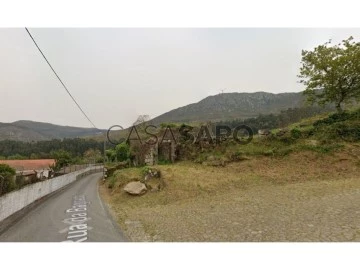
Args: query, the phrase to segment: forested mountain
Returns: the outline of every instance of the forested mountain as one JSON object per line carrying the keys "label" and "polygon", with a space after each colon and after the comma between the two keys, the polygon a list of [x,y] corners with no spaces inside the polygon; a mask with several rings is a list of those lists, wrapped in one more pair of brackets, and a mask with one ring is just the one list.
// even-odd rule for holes
{"label": "forested mountain", "polygon": [[182,122],[186,123],[191,122],[221,121],[235,119],[244,119],[258,116],[260,114],[276,114],[283,110],[290,108],[301,107],[304,103],[304,98],[302,92],[296,93],[284,93],[276,94],[264,92],[258,92],[254,93],[224,93],[207,97],[197,103],[192,104],[172,110],[157,117],[152,120],[153,123],[158,124],[166,122]]}
{"label": "forested mountain", "polygon": [[93,128],[83,128],[66,126],[54,125],[54,124],[22,120],[11,123],[0,123],[0,140],[11,140],[28,142],[37,141],[41,141],[55,139],[72,138],[88,136],[94,135],[98,133],[104,131]]}

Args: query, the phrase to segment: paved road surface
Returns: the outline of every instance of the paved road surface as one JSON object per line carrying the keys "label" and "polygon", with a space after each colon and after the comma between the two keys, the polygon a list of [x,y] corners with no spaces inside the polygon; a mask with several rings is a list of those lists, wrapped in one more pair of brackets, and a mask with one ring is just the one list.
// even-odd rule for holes
{"label": "paved road surface", "polygon": [[112,241],[121,242],[126,240],[115,223],[108,214],[106,206],[102,203],[98,193],[98,186],[97,184],[102,174],[96,173],[83,178],[72,184],[64,190],[50,197],[39,205],[28,212],[22,219],[17,222],[0,236],[0,242],[59,242],[63,241],[82,242],[110,242]]}

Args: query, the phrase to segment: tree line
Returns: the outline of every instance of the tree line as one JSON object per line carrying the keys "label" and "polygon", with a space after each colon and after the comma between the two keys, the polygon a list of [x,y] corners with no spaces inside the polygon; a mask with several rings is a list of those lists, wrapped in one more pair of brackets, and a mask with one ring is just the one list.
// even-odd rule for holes
{"label": "tree line", "polygon": [[54,139],[49,141],[27,142],[7,140],[0,141],[0,159],[38,159],[55,158],[58,151],[63,151],[68,152],[70,156],[75,157],[83,157],[86,152],[90,149],[103,153],[103,142],[99,142],[91,139],[74,138],[72,139]]}

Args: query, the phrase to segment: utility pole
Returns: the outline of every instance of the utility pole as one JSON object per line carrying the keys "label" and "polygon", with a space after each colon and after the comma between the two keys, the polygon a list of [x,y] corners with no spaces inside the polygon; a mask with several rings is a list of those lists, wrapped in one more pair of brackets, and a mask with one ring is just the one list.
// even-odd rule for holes
{"label": "utility pole", "polygon": [[103,149],[104,147],[103,152],[104,152],[103,155],[103,180],[105,177],[105,169],[106,153],[106,132],[104,132],[104,144]]}
{"label": "utility pole", "polygon": [[105,176],[105,169],[106,153],[106,146],[107,132],[105,131],[104,133],[100,132],[96,134],[102,134],[104,138],[103,145],[103,179]]}

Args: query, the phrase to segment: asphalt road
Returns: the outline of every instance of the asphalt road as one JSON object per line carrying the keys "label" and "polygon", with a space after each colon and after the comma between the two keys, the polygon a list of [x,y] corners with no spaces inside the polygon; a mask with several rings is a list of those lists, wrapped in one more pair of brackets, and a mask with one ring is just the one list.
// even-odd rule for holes
{"label": "asphalt road", "polygon": [[98,193],[98,181],[101,177],[101,173],[97,173],[85,177],[72,184],[64,190],[53,195],[27,213],[7,230],[0,235],[0,242],[60,242],[64,241],[77,242],[124,242],[126,239],[110,216],[105,205],[102,202]]}

